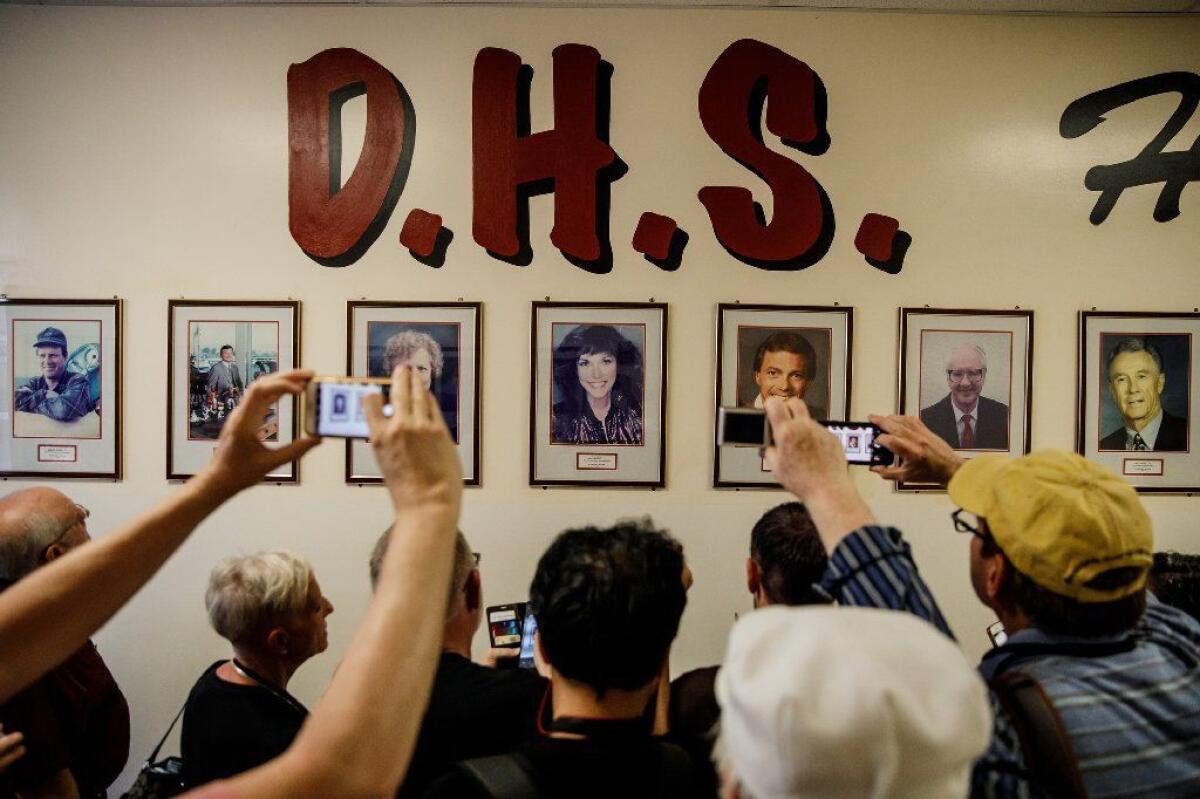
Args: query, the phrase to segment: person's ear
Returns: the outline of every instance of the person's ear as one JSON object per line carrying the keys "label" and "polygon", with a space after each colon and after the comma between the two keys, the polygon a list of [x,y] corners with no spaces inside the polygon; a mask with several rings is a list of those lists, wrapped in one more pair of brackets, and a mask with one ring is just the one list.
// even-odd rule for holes
{"label": "person's ear", "polygon": [[1160,372],[1157,379],[1157,393],[1161,394],[1165,387],[1165,383],[1166,377],[1164,372]]}
{"label": "person's ear", "polygon": [[997,552],[993,555],[985,559],[984,568],[984,589],[988,598],[993,604],[1003,599],[1003,595],[1011,579],[1013,566],[1002,552]]}
{"label": "person's ear", "polygon": [[268,634],[266,638],[267,649],[273,654],[277,656],[287,656],[290,642],[290,637],[287,631],[281,627],[274,627]]}
{"label": "person's ear", "polygon": [[761,571],[759,566],[753,557],[747,557],[746,562],[746,582],[749,593],[754,596],[758,595],[761,589]]}
{"label": "person's ear", "polygon": [[69,550],[57,543],[49,546],[45,549],[43,556],[43,560],[45,563],[49,563],[64,555]]}
{"label": "person's ear", "polygon": [[478,569],[473,569],[468,575],[464,590],[465,596],[465,603],[467,611],[472,613],[476,611],[481,607],[482,599],[481,577]]}

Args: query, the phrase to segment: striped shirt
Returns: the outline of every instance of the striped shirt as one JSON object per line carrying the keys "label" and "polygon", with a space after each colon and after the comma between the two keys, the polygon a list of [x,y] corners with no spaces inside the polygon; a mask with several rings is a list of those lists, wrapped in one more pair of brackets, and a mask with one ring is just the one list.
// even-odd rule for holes
{"label": "striped shirt", "polygon": [[[1054,635],[1032,628],[1013,633],[1005,644],[986,655],[979,667],[985,680],[1014,665],[1038,681],[1052,701],[1068,733],[1089,797],[1200,797],[1200,622],[1148,595],[1147,611],[1129,634],[1101,639]],[[821,587],[841,604],[903,610],[924,618],[953,639],[951,631],[917,569],[907,543],[896,528],[865,526],[847,536],[833,552]],[[1027,777],[1012,722],[992,694],[993,734],[988,750],[975,764],[972,777],[972,797],[1017,797],[1042,795]],[[1106,654],[1087,657],[1035,650],[1107,647]]]}

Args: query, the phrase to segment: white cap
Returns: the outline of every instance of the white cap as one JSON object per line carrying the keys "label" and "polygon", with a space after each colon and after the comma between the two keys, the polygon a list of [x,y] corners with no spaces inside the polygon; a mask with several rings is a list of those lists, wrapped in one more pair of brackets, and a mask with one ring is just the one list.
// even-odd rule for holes
{"label": "white cap", "polygon": [[743,616],[731,633],[726,659],[717,677],[716,693],[721,709],[721,758],[753,799],[782,799],[786,797],[907,797],[929,799],[966,796],[971,765],[989,743],[992,721],[985,685],[955,643],[930,624],[904,612],[861,608],[793,607],[772,606]]}

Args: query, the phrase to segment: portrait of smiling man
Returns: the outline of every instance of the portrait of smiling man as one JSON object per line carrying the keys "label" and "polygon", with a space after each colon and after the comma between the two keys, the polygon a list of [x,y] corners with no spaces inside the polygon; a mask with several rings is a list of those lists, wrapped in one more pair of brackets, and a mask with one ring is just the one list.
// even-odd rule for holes
{"label": "portrait of smiling man", "polygon": [[951,348],[945,357],[944,368],[948,390],[947,396],[920,411],[921,421],[955,449],[976,450],[1007,450],[1009,446],[1009,407],[1005,403],[983,396],[988,374],[987,352],[976,343],[964,342]]}
{"label": "portrait of smiling man", "polygon": [[43,415],[59,422],[74,422],[89,413],[93,408],[90,397],[90,383],[85,375],[67,371],[68,347],[66,336],[60,328],[51,326],[43,329],[38,333],[33,345],[40,374],[24,382],[16,388],[14,402],[16,410]]}
{"label": "portrait of smiling man", "polygon": [[752,399],[743,395],[742,406],[762,409],[767,398],[774,396],[784,399],[795,397],[805,400],[811,414],[814,418],[823,419],[828,416],[824,407],[815,407],[806,396],[813,385],[817,372],[819,359],[812,344],[800,333],[790,330],[776,330],[765,337],[755,349],[751,367],[753,382],[757,389]]}
{"label": "portrait of smiling man", "polygon": [[1170,414],[1162,406],[1162,396],[1168,382],[1161,352],[1149,337],[1122,337],[1107,355],[1105,377],[1108,391],[1123,421],[1123,425],[1104,436],[1099,443],[1099,450],[1154,451],[1186,451],[1188,447],[1187,419]]}

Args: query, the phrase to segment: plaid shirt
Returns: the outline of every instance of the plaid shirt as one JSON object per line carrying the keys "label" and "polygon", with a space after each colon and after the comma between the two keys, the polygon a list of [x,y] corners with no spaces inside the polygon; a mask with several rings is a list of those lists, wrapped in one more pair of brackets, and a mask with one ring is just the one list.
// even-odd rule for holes
{"label": "plaid shirt", "polygon": [[90,399],[90,386],[87,376],[65,371],[57,386],[57,396],[53,398],[46,396],[49,389],[46,379],[41,376],[28,380],[15,391],[16,410],[38,413],[63,422],[72,422],[82,417],[92,410]]}
{"label": "plaid shirt", "polygon": [[[1068,731],[1086,790],[1091,797],[1125,796],[1200,797],[1200,623],[1149,595],[1147,611],[1131,633],[1102,641],[1049,634],[1036,629],[1021,630],[984,657],[979,669],[986,680],[1013,664],[1037,680],[1050,698]],[[833,552],[822,586],[838,603],[907,611],[926,619],[950,638],[954,637],[917,569],[910,548],[896,528],[865,526],[847,536]],[[994,696],[990,694],[994,723],[990,747],[976,763],[972,775],[972,797],[1018,797],[1043,795],[1029,782],[1012,722]],[[1035,650],[1039,648],[1111,647],[1121,642],[1127,644],[1113,653],[1089,657]]]}

